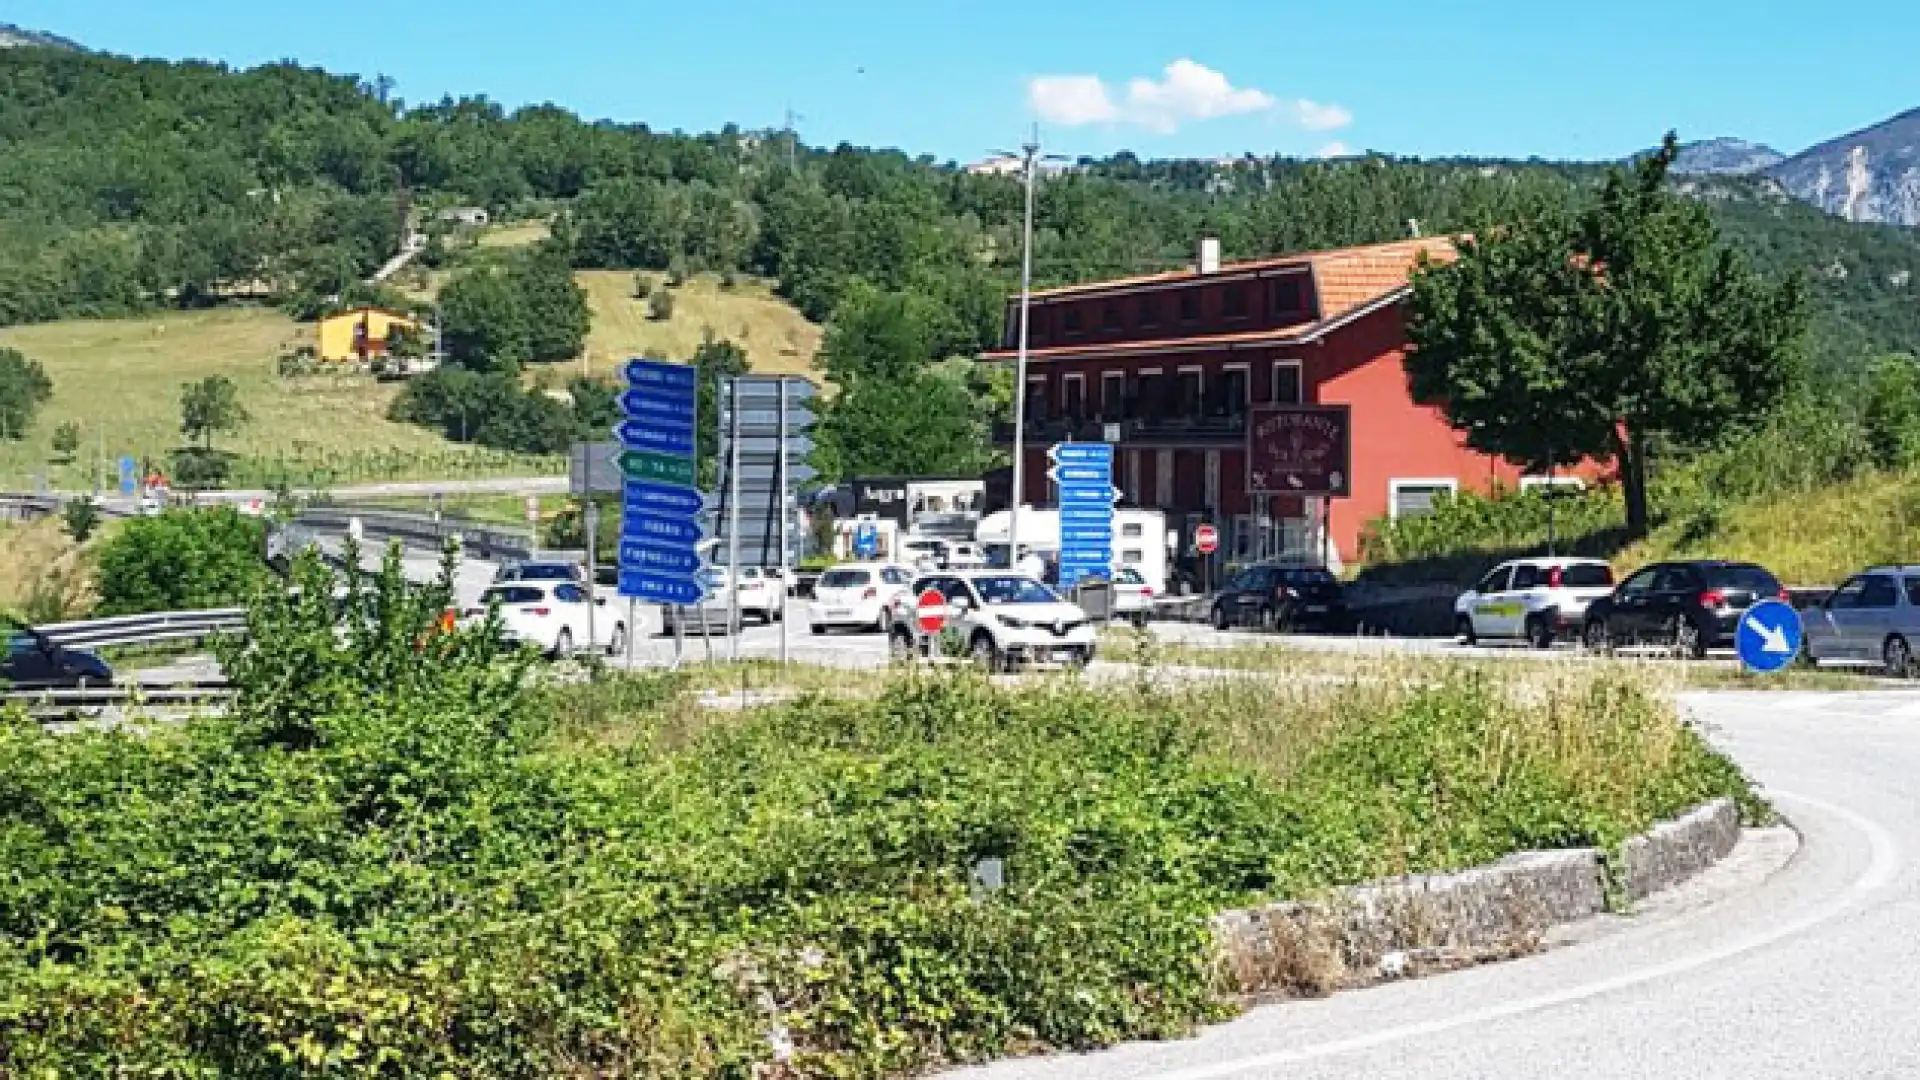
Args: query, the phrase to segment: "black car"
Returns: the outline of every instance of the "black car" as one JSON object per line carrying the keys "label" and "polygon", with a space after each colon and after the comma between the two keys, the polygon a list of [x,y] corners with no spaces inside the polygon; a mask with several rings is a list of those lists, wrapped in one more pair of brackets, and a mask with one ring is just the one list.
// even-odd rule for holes
{"label": "black car", "polygon": [[1747,609],[1760,600],[1787,599],[1787,593],[1773,574],[1755,563],[1711,560],[1653,563],[1626,577],[1609,595],[1592,602],[1586,612],[1583,640],[1589,648],[1599,652],[1622,646],[1660,646],[1697,659],[1709,649],[1731,646],[1738,624]]}
{"label": "black car", "polygon": [[1343,632],[1350,618],[1339,580],[1325,568],[1270,565],[1258,565],[1241,571],[1215,596],[1211,608],[1211,623],[1219,631],[1238,626],[1256,626],[1266,629],[1288,630],[1308,627]]}
{"label": "black car", "polygon": [[4,663],[0,665],[0,679],[8,689],[29,690],[72,688],[84,686],[110,686],[113,679],[111,668],[96,655],[87,651],[62,647],[32,628],[16,628],[9,633],[9,652]]}

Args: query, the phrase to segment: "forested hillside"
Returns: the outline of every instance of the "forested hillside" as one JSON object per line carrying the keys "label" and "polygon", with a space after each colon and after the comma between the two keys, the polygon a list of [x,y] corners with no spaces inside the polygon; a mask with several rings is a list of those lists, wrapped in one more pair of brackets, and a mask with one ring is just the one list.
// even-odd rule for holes
{"label": "forested hillside", "polygon": [[[20,47],[0,53],[0,324],[212,302],[233,291],[267,292],[301,311],[367,273],[394,251],[415,209],[473,202],[501,215],[551,217],[550,252],[583,269],[746,272],[777,280],[779,293],[829,328],[818,362],[838,384],[883,380],[896,401],[903,381],[924,379],[929,361],[970,353],[998,337],[1002,301],[1017,279],[1021,189],[1010,178],[978,176],[899,152],[791,147],[779,133],[657,134],[641,126],[585,122],[552,105],[508,112],[482,98],[412,107],[391,96],[392,85],[281,65],[243,71]],[[1351,160],[1142,163],[1124,154],[1045,181],[1039,197],[1035,265],[1042,284],[1159,269],[1186,262],[1199,235],[1219,235],[1228,258],[1482,228],[1567,200],[1598,175],[1598,167],[1531,162]],[[1869,354],[1920,347],[1920,233],[1845,223],[1788,202],[1762,180],[1688,180],[1729,234],[1767,272],[1807,275],[1820,313],[1815,349],[1825,370],[1851,369]],[[906,397],[950,402],[929,383]]]}

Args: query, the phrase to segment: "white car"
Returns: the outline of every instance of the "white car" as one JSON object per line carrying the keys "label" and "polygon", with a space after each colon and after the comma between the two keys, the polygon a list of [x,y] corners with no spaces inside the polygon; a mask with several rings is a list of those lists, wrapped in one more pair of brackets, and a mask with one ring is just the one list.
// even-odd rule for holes
{"label": "white car", "polygon": [[896,601],[906,593],[915,573],[906,567],[877,563],[855,563],[836,566],[823,573],[814,588],[814,598],[809,610],[809,625],[813,634],[823,634],[833,628],[849,626],[886,633],[892,626]]}
{"label": "white car", "polygon": [[[571,581],[528,580],[490,585],[481,595],[478,605],[464,610],[463,620],[469,627],[485,619],[489,605],[498,604],[503,636],[508,643],[534,646],[557,660],[583,648],[602,647],[610,656],[625,652],[627,628],[617,608],[606,604],[604,597],[591,601],[585,585]],[[590,638],[588,611],[593,611]]]}
{"label": "white car", "polygon": [[[891,650],[899,656],[946,651],[950,646],[964,650],[978,665],[993,671],[1012,670],[1020,664],[1082,666],[1093,660],[1097,642],[1096,627],[1085,611],[1033,578],[1003,571],[959,571],[926,575],[916,580],[896,612],[895,625],[889,636]],[[936,643],[927,641],[916,620],[917,596],[930,589],[945,598],[945,624]]]}
{"label": "white car", "polygon": [[1149,620],[1153,606],[1153,590],[1138,570],[1131,567],[1123,567],[1115,572],[1112,579],[1113,593],[1113,613],[1116,618],[1127,620],[1137,626],[1145,626]]}
{"label": "white car", "polygon": [[710,567],[705,572],[712,595],[730,604],[727,591],[731,586],[737,590],[739,612],[743,619],[750,617],[759,619],[764,625],[784,618],[788,590],[786,582],[775,572],[756,567],[745,567],[739,573],[736,587],[735,576],[724,567]]}
{"label": "white car", "polygon": [[1512,560],[1498,565],[1472,589],[1455,599],[1455,634],[1468,645],[1483,639],[1522,639],[1537,648],[1547,649],[1557,640],[1579,634],[1588,604],[1611,593],[1615,581],[1609,563],[1598,559],[1541,557]]}

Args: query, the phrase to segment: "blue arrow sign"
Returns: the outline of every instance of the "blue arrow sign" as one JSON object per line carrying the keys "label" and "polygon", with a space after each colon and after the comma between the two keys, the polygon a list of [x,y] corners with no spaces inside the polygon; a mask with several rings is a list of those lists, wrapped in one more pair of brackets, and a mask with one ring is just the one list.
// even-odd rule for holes
{"label": "blue arrow sign", "polygon": [[1070,545],[1063,543],[1060,555],[1061,565],[1069,565],[1090,566],[1104,568],[1111,564],[1113,556],[1111,546],[1083,542]]}
{"label": "blue arrow sign", "polygon": [[629,386],[656,388],[660,390],[676,390],[691,395],[697,387],[697,371],[691,365],[662,361],[631,359],[624,365],[623,373]]}
{"label": "blue arrow sign", "polygon": [[618,591],[621,596],[658,603],[681,605],[696,604],[705,598],[705,589],[697,579],[681,575],[655,573],[650,571],[621,569],[618,580]]}
{"label": "blue arrow sign", "polygon": [[1112,504],[1121,494],[1110,482],[1093,484],[1079,483],[1061,483],[1059,487],[1059,500],[1063,507],[1072,504],[1097,506],[1110,508]]}
{"label": "blue arrow sign", "polygon": [[623,536],[619,546],[619,565],[622,570],[641,570],[666,574],[690,575],[701,567],[701,558],[685,545],[657,544]]}
{"label": "blue arrow sign", "polygon": [[1789,603],[1769,598],[1753,604],[1741,617],[1735,635],[1736,650],[1742,663],[1750,670],[1760,673],[1777,672],[1792,663],[1799,653],[1802,645],[1802,624],[1798,613]]}
{"label": "blue arrow sign", "polygon": [[697,490],[676,485],[637,480],[626,480],[623,489],[623,506],[628,512],[641,511],[690,517],[699,514],[705,506],[703,497]]}
{"label": "blue arrow sign", "polygon": [[119,489],[122,495],[132,495],[138,486],[138,463],[131,455],[123,455],[118,459],[119,479]]}
{"label": "blue arrow sign", "polygon": [[614,433],[624,447],[652,452],[688,456],[696,453],[695,435],[692,426],[669,425],[648,420],[628,420],[613,428]]}
{"label": "blue arrow sign", "polygon": [[688,390],[639,386],[623,391],[619,396],[619,403],[622,413],[629,417],[690,427],[695,423],[697,410],[695,394]]}
{"label": "blue arrow sign", "polygon": [[1112,444],[1103,443],[1062,443],[1053,445],[1048,451],[1049,459],[1057,464],[1080,464],[1110,467],[1114,456]]}
{"label": "blue arrow sign", "polygon": [[621,536],[623,540],[637,540],[672,545],[693,545],[703,538],[703,529],[689,517],[669,514],[665,515],[629,509],[623,515]]}
{"label": "blue arrow sign", "polygon": [[1048,477],[1063,486],[1071,484],[1096,484],[1111,487],[1112,483],[1111,467],[1104,465],[1061,464],[1049,470]]}
{"label": "blue arrow sign", "polygon": [[1110,527],[1114,517],[1114,512],[1110,503],[1104,500],[1088,500],[1083,502],[1067,502],[1059,508],[1060,519],[1063,525],[1106,525]]}
{"label": "blue arrow sign", "polygon": [[862,524],[857,526],[854,532],[852,545],[855,555],[861,558],[868,558],[876,553],[878,544],[878,529],[872,524]]}
{"label": "blue arrow sign", "polygon": [[1112,527],[1086,526],[1073,527],[1069,526],[1060,529],[1060,537],[1063,544],[1069,544],[1078,542],[1093,544],[1107,544],[1111,542],[1113,535]]}

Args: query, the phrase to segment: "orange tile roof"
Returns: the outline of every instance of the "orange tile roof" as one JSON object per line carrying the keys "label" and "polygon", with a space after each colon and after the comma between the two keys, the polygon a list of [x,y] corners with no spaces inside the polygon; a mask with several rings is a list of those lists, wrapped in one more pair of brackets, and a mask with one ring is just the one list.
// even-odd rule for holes
{"label": "orange tile roof", "polygon": [[1437,262],[1451,262],[1458,256],[1453,242],[1450,238],[1436,237],[1312,254],[1306,257],[1313,267],[1322,320],[1335,318],[1405,285],[1422,254]]}
{"label": "orange tile roof", "polygon": [[1445,237],[1429,237],[1347,248],[1294,253],[1265,259],[1224,264],[1216,271],[1205,276],[1190,268],[1035,290],[1030,295],[1036,299],[1041,299],[1097,292],[1113,289],[1223,275],[1244,271],[1313,266],[1324,260],[1340,260],[1370,256],[1385,260],[1398,260],[1410,269],[1419,250],[1431,251],[1435,258],[1452,258],[1453,242]]}
{"label": "orange tile roof", "polygon": [[[1320,324],[1302,323],[1290,327],[1225,334],[1199,335],[1179,338],[1087,343],[1078,345],[1029,348],[1028,359],[1069,358],[1084,355],[1137,352],[1148,353],[1173,348],[1196,346],[1229,346],[1245,344],[1282,344],[1312,332]],[[980,360],[1012,359],[1018,355],[1016,349],[996,349],[981,353]]]}

